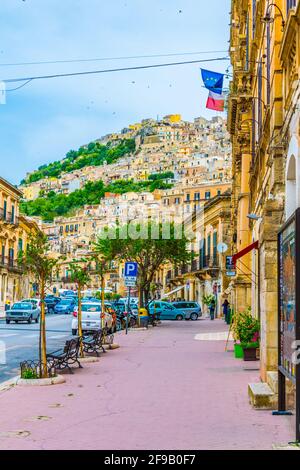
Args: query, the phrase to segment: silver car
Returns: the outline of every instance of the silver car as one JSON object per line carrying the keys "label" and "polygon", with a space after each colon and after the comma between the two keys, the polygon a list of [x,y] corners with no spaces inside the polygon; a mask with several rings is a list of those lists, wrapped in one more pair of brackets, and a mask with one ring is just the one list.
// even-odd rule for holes
{"label": "silver car", "polygon": [[200,305],[196,302],[190,301],[180,301],[176,302],[171,303],[176,309],[181,310],[184,315],[186,320],[191,320],[195,321],[199,319],[198,318],[202,316],[202,313]]}
{"label": "silver car", "polygon": [[9,324],[13,321],[16,323],[22,322],[26,322],[30,325],[34,320],[37,324],[39,322],[40,314],[40,308],[30,302],[16,302],[10,310],[6,311],[6,323]]}

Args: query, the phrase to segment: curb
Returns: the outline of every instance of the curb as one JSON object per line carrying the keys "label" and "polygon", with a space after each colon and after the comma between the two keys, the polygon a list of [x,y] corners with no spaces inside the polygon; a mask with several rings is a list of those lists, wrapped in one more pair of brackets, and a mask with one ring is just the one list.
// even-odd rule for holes
{"label": "curb", "polygon": [[58,377],[39,379],[22,379],[19,377],[17,378],[16,383],[17,386],[49,386],[53,385],[62,384],[66,382],[66,381],[64,377],[60,375],[56,376]]}
{"label": "curb", "polygon": [[98,357],[87,356],[83,358],[79,358],[79,362],[84,364],[91,363],[96,363],[100,361],[99,357]]}
{"label": "curb", "polygon": [[19,378],[19,376],[18,376],[13,377],[13,378],[1,383],[0,386],[0,393],[3,392],[7,391],[11,389],[16,385]]}

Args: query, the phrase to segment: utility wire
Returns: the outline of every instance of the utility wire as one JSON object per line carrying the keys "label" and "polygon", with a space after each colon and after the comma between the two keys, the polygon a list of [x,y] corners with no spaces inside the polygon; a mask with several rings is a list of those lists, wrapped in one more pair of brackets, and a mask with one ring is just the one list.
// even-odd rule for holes
{"label": "utility wire", "polygon": [[0,67],[17,66],[39,65],[43,65],[71,63],[79,63],[94,62],[103,61],[126,60],[130,59],[151,58],[168,57],[207,54],[222,53],[229,52],[226,50],[220,50],[218,51],[207,51],[189,52],[179,53],[159,54],[145,55],[129,56],[113,57],[99,58],[77,59],[68,59],[62,60],[27,62],[5,63],[0,63]]}
{"label": "utility wire", "polygon": [[21,85],[15,88],[9,89],[4,90],[7,92],[9,92],[16,91],[24,87],[32,81],[31,79],[27,81]]}
{"label": "utility wire", "polygon": [[8,83],[15,83],[25,81],[29,81],[46,79],[61,78],[69,77],[74,76],[80,76],[97,74],[118,72],[123,71],[137,70],[155,68],[159,68],[173,66],[192,64],[200,63],[204,62],[223,61],[230,59],[227,57],[222,57],[218,58],[214,58],[190,61],[158,64],[138,66],[121,68],[90,71],[77,72],[69,73],[48,75],[19,78],[5,79],[1,81]]}

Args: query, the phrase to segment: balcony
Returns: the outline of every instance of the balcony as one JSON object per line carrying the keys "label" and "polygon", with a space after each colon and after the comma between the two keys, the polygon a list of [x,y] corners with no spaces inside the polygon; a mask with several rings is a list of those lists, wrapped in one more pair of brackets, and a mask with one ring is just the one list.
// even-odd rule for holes
{"label": "balcony", "polygon": [[199,263],[198,259],[194,259],[191,264],[191,272],[195,272],[199,270]]}
{"label": "balcony", "polygon": [[5,223],[12,225],[17,226],[19,225],[19,221],[18,217],[17,217],[10,212],[4,211],[4,210],[2,207],[0,210],[0,220],[4,222]]}
{"label": "balcony", "polygon": [[208,255],[210,256],[205,256],[201,259],[200,260],[200,267],[199,265],[200,270],[206,270],[215,269],[219,269],[219,259],[218,255],[212,256]]}
{"label": "balcony", "polygon": [[0,268],[2,268],[14,273],[20,273],[20,274],[24,272],[24,266],[21,265],[18,260],[15,260],[11,258],[7,257],[0,257]]}

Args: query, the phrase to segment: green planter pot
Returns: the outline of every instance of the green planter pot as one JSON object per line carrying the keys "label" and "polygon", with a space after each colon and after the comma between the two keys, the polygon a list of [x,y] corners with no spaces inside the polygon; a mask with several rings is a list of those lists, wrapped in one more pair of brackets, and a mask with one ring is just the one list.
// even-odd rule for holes
{"label": "green planter pot", "polygon": [[256,356],[257,347],[253,347],[255,348],[245,348],[243,349],[244,361],[256,361],[258,360]]}
{"label": "green planter pot", "polygon": [[237,343],[235,343],[234,346],[234,354],[235,358],[239,359],[243,359],[244,358],[243,349],[241,345]]}

